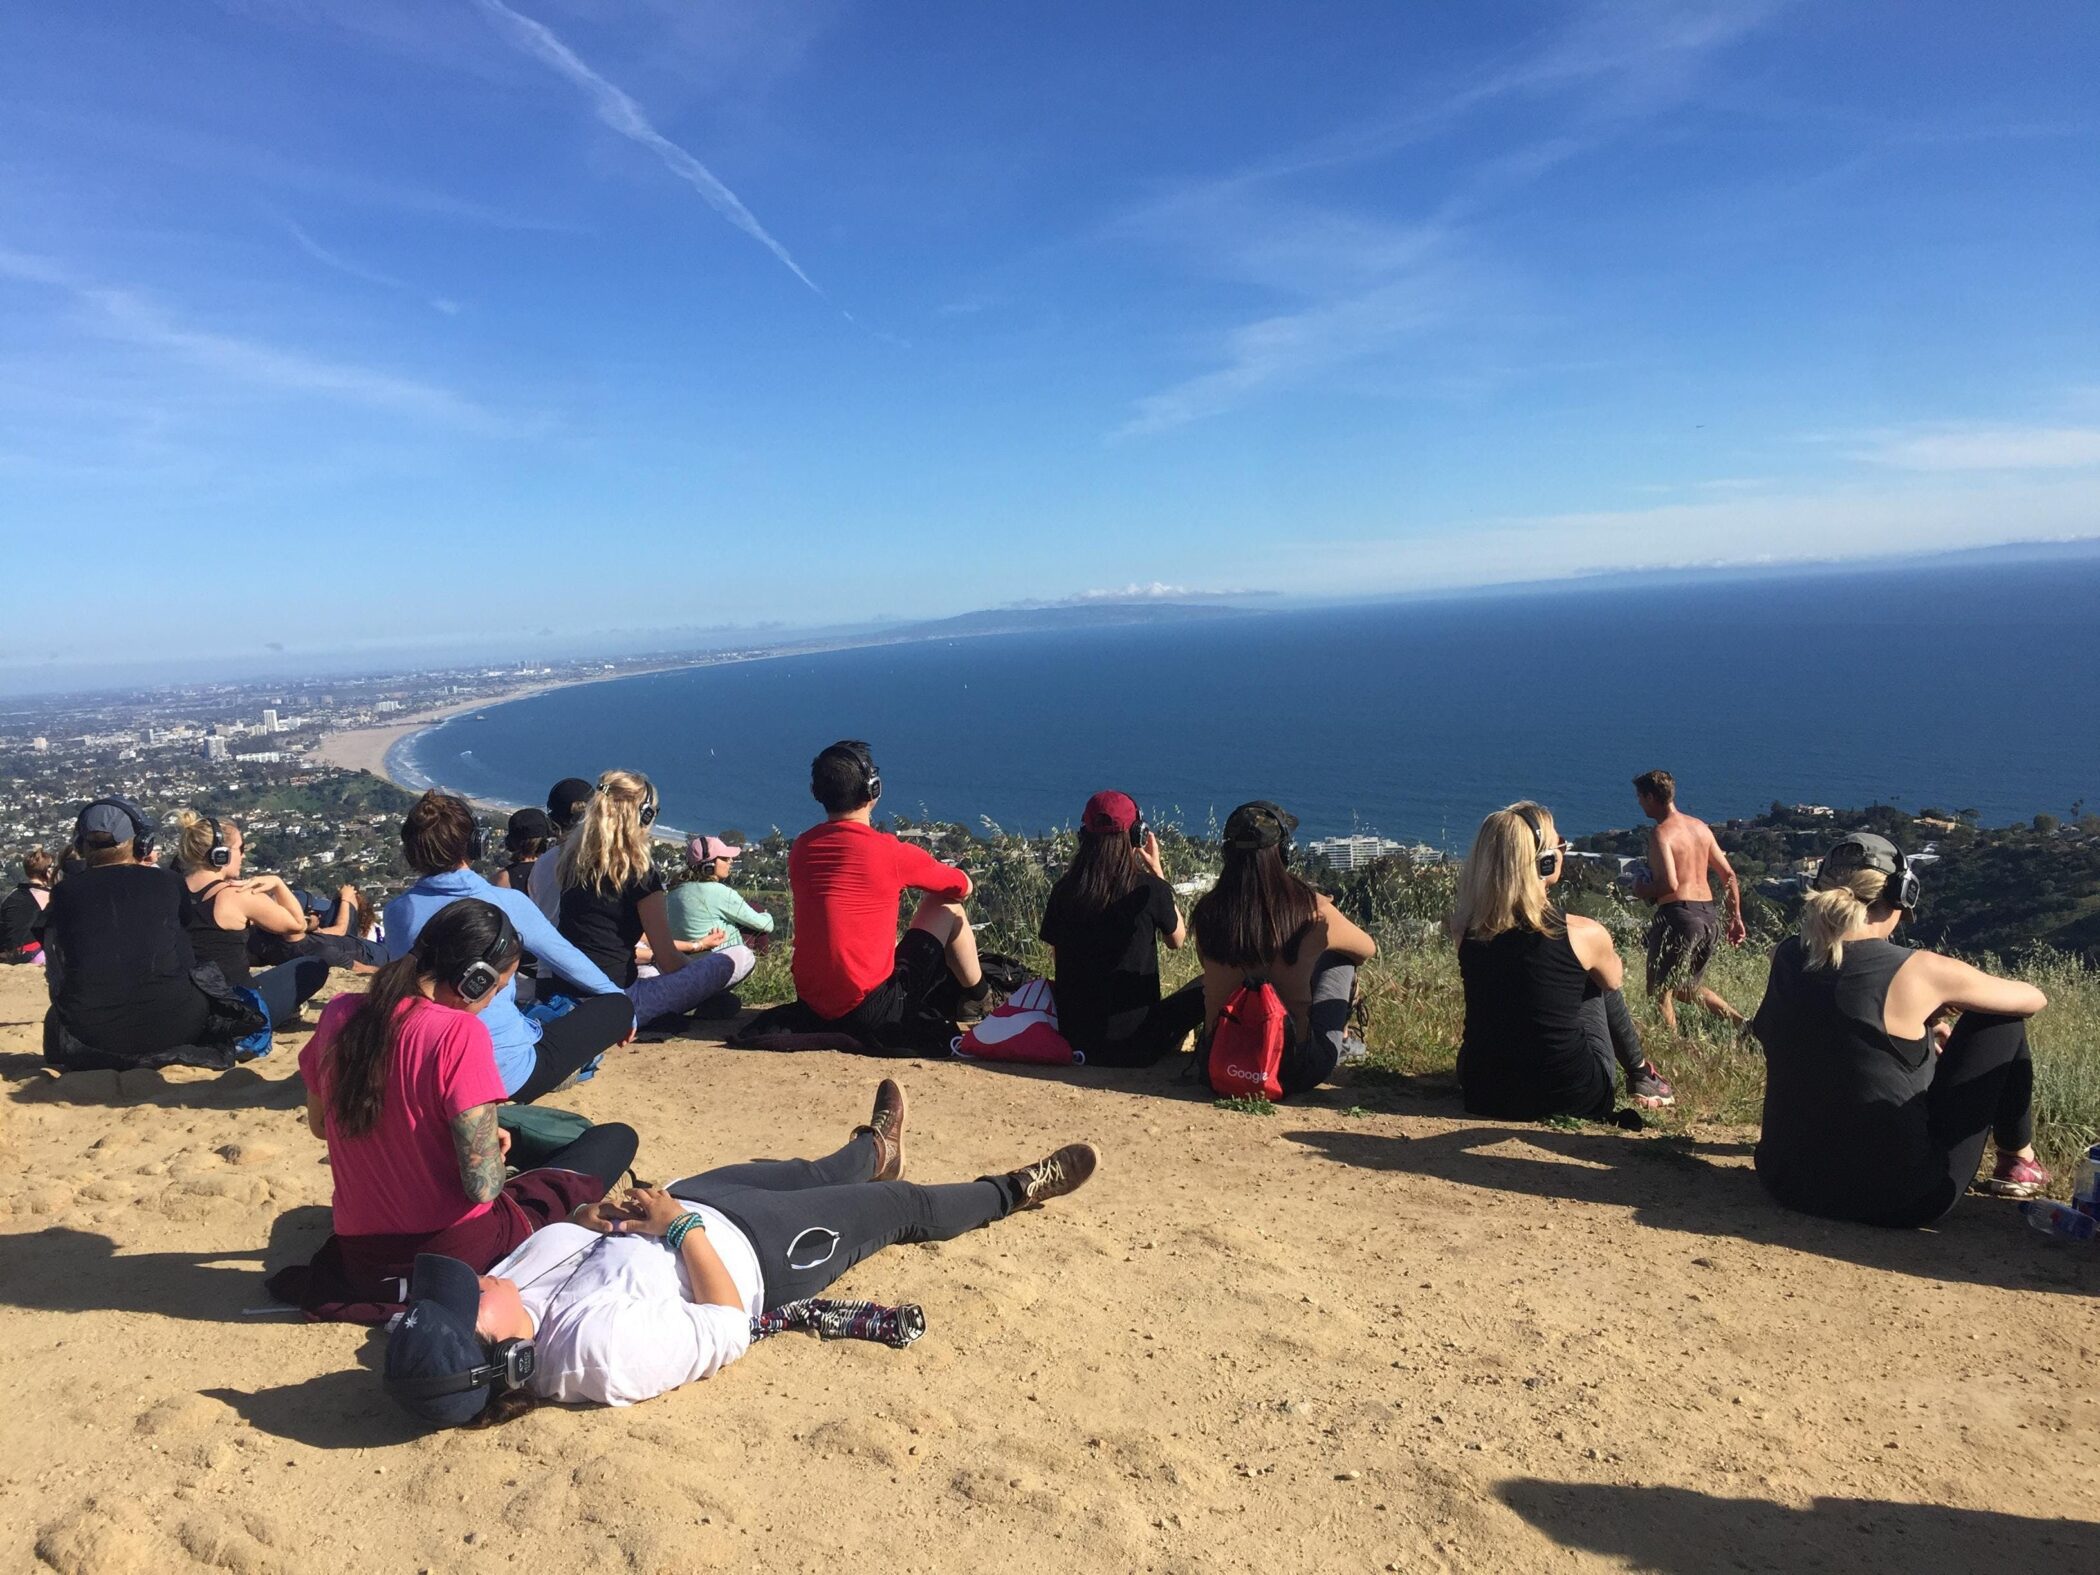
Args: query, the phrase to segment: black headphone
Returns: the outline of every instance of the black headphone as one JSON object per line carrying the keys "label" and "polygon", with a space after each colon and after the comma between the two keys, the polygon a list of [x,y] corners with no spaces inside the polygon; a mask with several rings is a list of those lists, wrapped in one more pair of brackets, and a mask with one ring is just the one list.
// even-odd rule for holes
{"label": "black headphone", "polygon": [[[1891,870],[1881,870],[1888,878],[1879,899],[1904,912],[1914,912],[1922,895],[1922,883],[1902,850],[1891,843],[1895,867]],[[1848,838],[1832,847],[1818,866],[1814,884],[1820,888],[1830,858],[1847,848],[1857,850],[1859,857],[1855,867],[1880,870],[1881,866],[1873,861],[1873,851],[1857,840]]]}
{"label": "black headphone", "polygon": [[1564,861],[1563,851],[1557,846],[1551,850],[1547,850],[1543,837],[1543,824],[1536,810],[1526,804],[1512,807],[1512,811],[1531,829],[1537,855],[1536,870],[1541,879],[1549,878],[1561,868]]}
{"label": "black headphone", "polygon": [[472,829],[467,845],[467,858],[470,863],[477,863],[483,860],[487,852],[488,840],[487,831],[477,815],[473,817]]}
{"label": "black headphone", "polygon": [[536,1350],[533,1338],[497,1340],[489,1350],[489,1360],[460,1373],[416,1378],[389,1378],[385,1384],[388,1393],[404,1399],[432,1399],[489,1386],[506,1392],[523,1387],[536,1372]]}
{"label": "black headphone", "polygon": [[[126,816],[133,829],[132,849],[135,860],[143,862],[150,858],[154,850],[156,827],[137,806],[127,799],[119,797],[109,797],[95,800],[84,806],[81,812],[82,817],[94,807],[116,807]],[[75,843],[77,848],[80,840],[76,835]]]}
{"label": "black headphone", "polygon": [[230,847],[225,842],[220,824],[214,817],[208,815],[203,817],[210,828],[212,839],[211,847],[205,857],[210,867],[220,869],[226,868],[231,863],[232,853]]}
{"label": "black headphone", "polygon": [[639,825],[645,829],[649,828],[657,817],[660,805],[654,783],[644,776],[643,781],[645,790],[643,802],[638,812]]}
{"label": "black headphone", "polygon": [[863,788],[870,802],[878,800],[882,792],[882,777],[868,744],[857,740],[843,740],[831,746],[833,751],[843,751],[859,765],[862,777]]}
{"label": "black headphone", "polygon": [[499,926],[497,933],[481,955],[466,965],[455,978],[448,981],[459,995],[469,1003],[479,1002],[496,987],[502,975],[501,962],[521,952],[521,941],[508,916],[498,909]]}
{"label": "black headphone", "polygon": [[1150,830],[1140,807],[1130,830],[1129,836],[1132,847],[1142,850]]}

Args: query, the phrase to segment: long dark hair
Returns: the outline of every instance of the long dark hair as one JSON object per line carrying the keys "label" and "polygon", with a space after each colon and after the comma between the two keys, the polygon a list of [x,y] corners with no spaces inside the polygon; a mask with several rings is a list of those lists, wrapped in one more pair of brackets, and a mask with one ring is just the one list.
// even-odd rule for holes
{"label": "long dark hair", "polygon": [[1195,905],[1189,918],[1201,958],[1238,969],[1255,970],[1270,966],[1291,939],[1317,915],[1317,893],[1309,884],[1289,870],[1279,845],[1250,850],[1225,846],[1219,881]]}
{"label": "long dark hair", "polygon": [[464,898],[446,905],[424,925],[411,952],[381,967],[331,1046],[330,1108],[338,1131],[345,1136],[361,1136],[375,1128],[382,1112],[393,1046],[406,1015],[399,1009],[409,1001],[411,1014],[422,1001],[418,981],[427,977],[449,982],[458,979],[475,961],[484,960],[501,969],[517,955],[517,939],[500,910],[482,899]]}
{"label": "long dark hair", "polygon": [[1071,864],[1055,887],[1079,917],[1096,917],[1139,886],[1145,869],[1128,831],[1113,828],[1103,832],[1081,831]]}

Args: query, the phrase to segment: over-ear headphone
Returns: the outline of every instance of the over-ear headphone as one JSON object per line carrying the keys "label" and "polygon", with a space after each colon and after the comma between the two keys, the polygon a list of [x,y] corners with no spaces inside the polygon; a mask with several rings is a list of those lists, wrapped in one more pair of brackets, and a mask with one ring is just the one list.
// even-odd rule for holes
{"label": "over-ear headphone", "polygon": [[432,1399],[488,1386],[503,1392],[522,1388],[536,1372],[536,1352],[534,1339],[529,1338],[498,1340],[489,1349],[487,1362],[460,1373],[418,1378],[389,1378],[384,1385],[390,1393],[403,1399]]}
{"label": "over-ear headphone", "polygon": [[1814,884],[1820,888],[1829,859],[1848,849],[1856,854],[1855,867],[1881,870],[1887,877],[1880,899],[1905,912],[1915,911],[1922,894],[1922,883],[1904,852],[1891,842],[1889,846],[1894,868],[1885,868],[1878,860],[1878,851],[1855,838],[1848,838],[1832,847],[1818,866]]}
{"label": "over-ear headphone", "polygon": [[1129,836],[1132,847],[1142,850],[1144,846],[1150,829],[1140,808],[1130,829]]}
{"label": "over-ear headphone", "polygon": [[478,863],[486,856],[488,842],[488,832],[476,814],[473,818],[472,830],[467,844],[467,858],[470,863]]}
{"label": "over-ear headphone", "polygon": [[649,828],[657,817],[659,810],[659,802],[657,793],[652,781],[643,777],[644,797],[638,813],[639,825],[645,829]]}
{"label": "over-ear headphone", "polygon": [[470,962],[450,983],[459,995],[469,1003],[478,1002],[494,990],[501,978],[502,962],[518,954],[521,949],[520,939],[509,918],[498,909],[499,924],[497,934],[479,957]]}
{"label": "over-ear headphone", "polygon": [[882,791],[882,777],[868,744],[862,741],[846,740],[833,747],[843,749],[860,765],[864,790],[870,802],[880,799]]}
{"label": "over-ear headphone", "polygon": [[122,797],[108,797],[92,801],[83,807],[82,815],[96,807],[115,807],[123,813],[133,829],[132,849],[135,860],[143,862],[150,858],[154,850],[156,827],[134,803]]}
{"label": "over-ear headphone", "polygon": [[212,868],[224,869],[231,863],[232,851],[225,841],[220,823],[212,816],[206,815],[205,820],[211,831],[212,843],[205,860]]}
{"label": "over-ear headphone", "polygon": [[1513,811],[1529,828],[1533,836],[1537,856],[1536,869],[1541,879],[1549,878],[1558,871],[1564,861],[1560,847],[1547,850],[1543,837],[1543,824],[1536,810],[1527,804],[1513,806]]}

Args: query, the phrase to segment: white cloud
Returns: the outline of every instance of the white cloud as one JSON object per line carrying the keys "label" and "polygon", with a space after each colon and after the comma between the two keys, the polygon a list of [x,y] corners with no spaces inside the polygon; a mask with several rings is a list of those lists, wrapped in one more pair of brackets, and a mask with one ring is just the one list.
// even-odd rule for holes
{"label": "white cloud", "polygon": [[672,173],[694,188],[725,219],[770,251],[799,281],[822,298],[823,293],[785,248],[764,228],[736,194],[693,155],[658,132],[638,103],[618,87],[594,71],[546,26],[509,8],[498,0],[474,0],[477,5],[517,44],[585,91],[603,124],[654,153]]}
{"label": "white cloud", "polygon": [[[417,287],[402,279],[358,263],[323,245],[296,221],[286,217],[283,222],[299,248],[315,260],[344,275],[382,288],[422,296]],[[427,305],[446,315],[456,315],[460,309],[457,303],[447,298],[423,296]]]}
{"label": "white cloud", "polygon": [[1870,464],[1920,472],[2072,469],[2100,465],[2100,427],[2008,427],[2004,428],[1949,428],[1887,435],[1853,456]]}

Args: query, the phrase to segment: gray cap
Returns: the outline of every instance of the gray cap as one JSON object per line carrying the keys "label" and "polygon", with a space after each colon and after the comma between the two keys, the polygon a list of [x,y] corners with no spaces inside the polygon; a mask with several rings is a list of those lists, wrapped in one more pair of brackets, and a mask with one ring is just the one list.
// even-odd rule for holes
{"label": "gray cap", "polygon": [[1826,855],[1819,873],[1819,880],[1826,877],[1840,877],[1860,869],[1869,869],[1893,876],[1902,868],[1905,859],[1893,842],[1886,838],[1870,832],[1855,832],[1833,845]]}
{"label": "gray cap", "polygon": [[87,804],[76,821],[75,840],[82,841],[91,836],[106,836],[113,842],[126,842],[151,836],[156,829],[155,825],[135,804],[123,799],[103,799]]}

